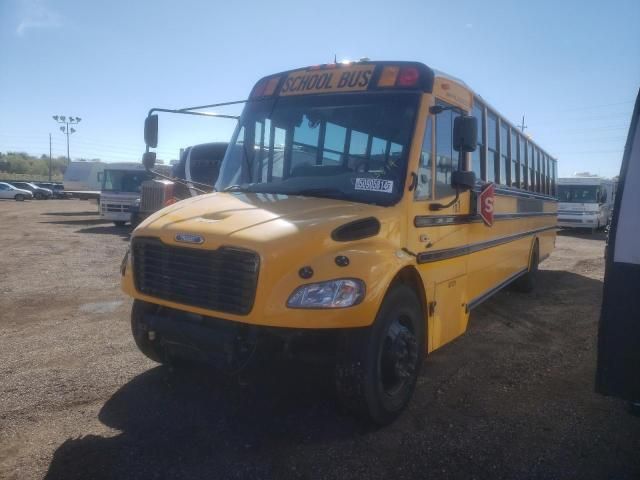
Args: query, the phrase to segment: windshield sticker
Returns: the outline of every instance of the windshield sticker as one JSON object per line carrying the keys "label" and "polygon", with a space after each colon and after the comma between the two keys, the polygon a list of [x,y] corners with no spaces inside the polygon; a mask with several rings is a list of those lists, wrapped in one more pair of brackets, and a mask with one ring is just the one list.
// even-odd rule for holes
{"label": "windshield sticker", "polygon": [[372,178],[355,178],[355,190],[373,191],[377,192],[392,193],[393,189],[394,182],[391,180],[387,180]]}

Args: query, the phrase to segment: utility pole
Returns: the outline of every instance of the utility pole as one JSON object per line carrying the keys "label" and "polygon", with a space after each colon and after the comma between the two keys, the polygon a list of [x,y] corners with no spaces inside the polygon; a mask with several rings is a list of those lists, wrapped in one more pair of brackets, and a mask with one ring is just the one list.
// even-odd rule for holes
{"label": "utility pole", "polygon": [[523,133],[524,131],[527,127],[525,124],[525,117],[523,114],[521,126],[520,124],[519,127]]}
{"label": "utility pole", "polygon": [[77,125],[81,121],[81,117],[76,117],[68,116],[70,117],[55,115],[52,117],[55,121],[61,124],[60,129],[62,132],[66,134],[67,140],[67,156],[68,164],[70,163],[69,142],[69,136],[77,131],[69,125]]}
{"label": "utility pole", "polygon": [[52,135],[53,134],[49,133],[49,182],[51,182],[52,178]]}

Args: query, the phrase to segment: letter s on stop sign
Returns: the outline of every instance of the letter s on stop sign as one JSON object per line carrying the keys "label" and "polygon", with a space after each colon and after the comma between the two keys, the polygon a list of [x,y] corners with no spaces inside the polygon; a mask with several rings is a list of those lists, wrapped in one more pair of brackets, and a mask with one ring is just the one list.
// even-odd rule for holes
{"label": "letter s on stop sign", "polygon": [[477,210],[486,226],[493,226],[494,216],[495,188],[495,184],[491,183],[486,186],[478,196],[478,201]]}

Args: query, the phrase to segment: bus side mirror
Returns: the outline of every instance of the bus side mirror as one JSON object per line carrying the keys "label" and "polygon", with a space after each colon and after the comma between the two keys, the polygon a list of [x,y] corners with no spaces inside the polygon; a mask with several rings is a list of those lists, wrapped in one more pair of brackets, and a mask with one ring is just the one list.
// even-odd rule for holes
{"label": "bus side mirror", "polygon": [[158,115],[154,114],[149,116],[145,119],[144,130],[144,139],[147,146],[152,148],[156,148],[158,143]]}
{"label": "bus side mirror", "polygon": [[451,180],[452,186],[457,188],[463,191],[473,189],[476,183],[476,177],[474,171],[468,171],[457,170],[452,172]]}
{"label": "bus side mirror", "polygon": [[156,160],[156,152],[145,152],[142,157],[142,162],[145,169],[150,170],[155,166]]}
{"label": "bus side mirror", "polygon": [[467,115],[456,116],[454,121],[453,134],[453,147],[456,152],[472,152],[476,150],[477,146],[477,131],[478,127],[477,120],[475,117]]}

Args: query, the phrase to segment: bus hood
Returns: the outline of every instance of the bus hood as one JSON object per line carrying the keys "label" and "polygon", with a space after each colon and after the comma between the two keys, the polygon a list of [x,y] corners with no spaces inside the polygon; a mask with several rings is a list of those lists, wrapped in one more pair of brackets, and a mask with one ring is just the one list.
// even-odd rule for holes
{"label": "bus hood", "polygon": [[260,246],[276,243],[283,248],[295,248],[295,244],[281,244],[304,234],[305,242],[329,241],[333,229],[350,221],[371,216],[377,217],[382,221],[382,215],[389,214],[390,210],[382,207],[332,199],[257,193],[231,193],[217,192],[184,200],[157,212],[146,220],[136,229],[134,236],[149,236],[159,238],[166,244],[184,245],[191,242],[197,248],[214,249],[224,245],[232,245],[260,251]]}

